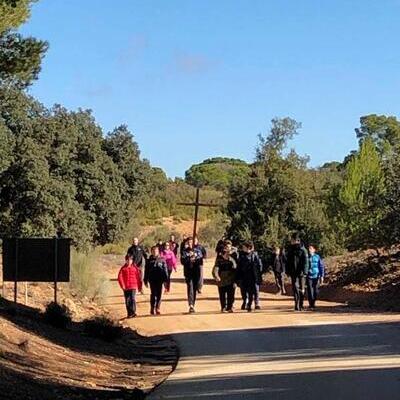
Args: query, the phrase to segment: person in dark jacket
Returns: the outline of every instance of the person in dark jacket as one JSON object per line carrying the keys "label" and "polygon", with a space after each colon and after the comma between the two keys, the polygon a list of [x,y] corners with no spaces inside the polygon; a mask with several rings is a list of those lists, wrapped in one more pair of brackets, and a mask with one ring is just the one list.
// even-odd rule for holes
{"label": "person in dark jacket", "polygon": [[[128,248],[127,253],[127,255],[132,257],[133,259],[133,263],[140,269],[141,273],[142,280],[143,280],[145,267],[147,256],[145,249],[139,244],[139,240],[136,236],[135,238],[134,236],[132,245]],[[142,291],[141,289],[141,293],[143,293]]]}
{"label": "person in dark jacket", "polygon": [[300,236],[297,233],[292,236],[291,243],[288,248],[287,253],[286,273],[290,276],[291,280],[295,306],[295,311],[302,311],[303,307],[305,291],[305,281],[308,274],[309,264],[307,251],[301,242]]}
{"label": "person in dark jacket", "polygon": [[160,256],[159,250],[157,246],[153,246],[151,249],[151,255],[146,262],[144,282],[146,287],[150,284],[151,295],[150,296],[150,314],[154,315],[155,314],[159,315],[161,313],[160,309],[162,296],[162,290],[163,286],[168,280],[168,269],[166,261],[162,258]]}
{"label": "person in dark jacket", "polygon": [[315,309],[316,301],[318,296],[319,286],[323,282],[325,274],[325,270],[323,262],[319,254],[316,253],[316,247],[313,245],[309,245],[309,268],[307,278],[307,296],[309,304],[310,309],[313,310]]}
{"label": "person in dark jacket", "polygon": [[195,237],[194,240],[194,247],[199,250],[202,255],[201,260],[199,260],[200,268],[200,278],[199,283],[197,289],[197,293],[201,294],[202,289],[204,281],[204,260],[207,256],[207,253],[205,247],[199,243],[199,241],[197,237]]}
{"label": "person in dark jacket", "polygon": [[274,274],[275,280],[276,286],[277,284],[278,289],[282,295],[286,294],[285,284],[284,282],[286,267],[286,257],[284,251],[278,246],[276,246],[272,258],[272,269]]}
{"label": "person in dark jacket", "polygon": [[218,289],[221,307],[221,312],[233,312],[233,307],[235,295],[235,285],[236,273],[237,265],[235,260],[230,254],[230,249],[226,246],[223,252],[218,255],[217,256],[215,264],[212,273],[218,287]]}
{"label": "person in dark jacket", "polygon": [[179,249],[180,247],[178,242],[176,241],[175,236],[176,235],[172,235],[174,234],[170,235],[169,246],[170,244],[170,248],[174,253],[176,258],[178,255]]}
{"label": "person in dark jacket", "polygon": [[135,265],[132,256],[125,256],[125,264],[120,268],[117,279],[120,286],[123,291],[124,295],[127,313],[127,318],[131,318],[136,317],[136,302],[135,300],[136,292],[141,290],[142,286],[142,282],[140,269]]}
{"label": "person in dark jacket", "polygon": [[[248,313],[252,311],[252,303],[256,301],[257,285],[261,285],[262,264],[261,260],[257,253],[254,250],[253,242],[245,242],[242,247],[242,251],[240,252],[237,264],[238,264],[238,270],[237,279],[242,290],[242,300],[243,298],[242,310],[247,309]],[[259,304],[255,309],[260,309]]]}
{"label": "person in dark jacket", "polygon": [[189,313],[195,313],[195,307],[196,297],[201,277],[201,268],[203,261],[203,254],[198,246],[194,246],[193,239],[189,237],[186,242],[186,246],[183,251],[181,258],[181,262],[184,268],[184,275],[187,286],[187,293],[189,308]]}
{"label": "person in dark jacket", "polygon": [[185,249],[187,249],[188,245],[187,246],[187,241],[188,239],[186,235],[183,235],[181,244],[180,245],[179,253],[180,251],[180,257],[182,257],[182,255]]}

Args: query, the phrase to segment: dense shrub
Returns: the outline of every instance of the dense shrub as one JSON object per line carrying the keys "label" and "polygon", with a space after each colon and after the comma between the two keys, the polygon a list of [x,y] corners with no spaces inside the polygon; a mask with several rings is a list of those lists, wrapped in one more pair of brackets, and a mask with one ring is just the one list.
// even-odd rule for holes
{"label": "dense shrub", "polygon": [[43,316],[45,321],[49,324],[53,326],[58,328],[65,329],[71,322],[71,315],[67,307],[54,302],[50,302],[47,306]]}
{"label": "dense shrub", "polygon": [[100,316],[85,320],[84,319],[83,324],[84,332],[88,335],[108,342],[112,342],[122,337],[124,331],[123,327],[118,324],[113,320],[105,316]]}

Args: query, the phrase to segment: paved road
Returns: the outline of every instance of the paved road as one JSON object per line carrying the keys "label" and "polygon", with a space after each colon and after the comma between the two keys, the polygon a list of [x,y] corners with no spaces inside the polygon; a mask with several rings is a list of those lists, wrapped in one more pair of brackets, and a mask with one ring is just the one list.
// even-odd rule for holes
{"label": "paved road", "polygon": [[[142,334],[172,334],[180,349],[181,355],[176,371],[150,395],[149,399],[273,399],[328,400],[369,400],[400,399],[400,315],[364,313],[349,310],[341,304],[321,302],[318,312],[293,313],[291,298],[270,294],[262,294],[262,311],[251,313],[239,311],[233,314],[220,314],[216,288],[209,280],[198,302],[195,315],[188,315],[184,283],[179,272],[172,286],[172,293],[166,296],[163,303],[163,316],[153,317],[148,315],[148,296],[139,296],[139,317],[128,322]],[[124,312],[123,305],[119,292],[116,288],[106,302],[122,317]],[[205,276],[210,276],[210,265]]]}

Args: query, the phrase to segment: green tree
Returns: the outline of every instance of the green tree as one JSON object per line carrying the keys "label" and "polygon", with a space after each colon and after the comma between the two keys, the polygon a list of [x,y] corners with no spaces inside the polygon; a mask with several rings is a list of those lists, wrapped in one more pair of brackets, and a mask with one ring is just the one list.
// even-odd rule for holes
{"label": "green tree", "polygon": [[29,18],[30,14],[30,7],[33,2],[32,0],[0,0],[0,34],[10,29],[17,28]]}
{"label": "green tree", "polygon": [[340,203],[339,218],[339,227],[343,235],[347,247],[352,248],[365,248],[371,246],[380,246],[382,239],[380,232],[380,222],[385,213],[383,205],[383,201],[385,190],[385,178],[380,157],[373,139],[368,137],[362,141],[359,153],[348,163],[343,184],[338,194]]}

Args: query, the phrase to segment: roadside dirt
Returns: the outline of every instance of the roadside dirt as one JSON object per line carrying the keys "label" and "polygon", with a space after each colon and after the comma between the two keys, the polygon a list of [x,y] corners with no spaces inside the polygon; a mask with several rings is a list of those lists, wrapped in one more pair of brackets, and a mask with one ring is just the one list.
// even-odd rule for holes
{"label": "roadside dirt", "polygon": [[[175,343],[167,337],[142,337],[133,330],[127,328],[123,332],[122,337],[111,343],[87,336],[84,332],[83,320],[106,313],[107,309],[85,298],[81,299],[64,284],[60,286],[59,296],[60,302],[67,305],[72,312],[73,322],[67,329],[57,329],[44,322],[42,313],[46,304],[54,299],[52,285],[46,284],[28,284],[28,305],[19,304],[15,307],[11,301],[13,297],[12,284],[6,282],[4,289],[5,298],[0,298],[0,399],[16,400],[101,399],[142,399],[146,393],[165,379],[172,370],[177,360],[177,351]],[[25,285],[20,283],[18,297],[20,304],[25,302]],[[114,258],[110,256],[105,258],[105,263],[109,260]]]}

